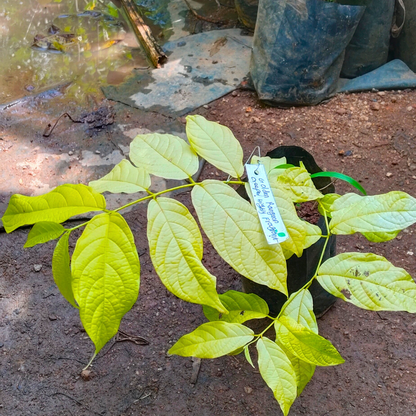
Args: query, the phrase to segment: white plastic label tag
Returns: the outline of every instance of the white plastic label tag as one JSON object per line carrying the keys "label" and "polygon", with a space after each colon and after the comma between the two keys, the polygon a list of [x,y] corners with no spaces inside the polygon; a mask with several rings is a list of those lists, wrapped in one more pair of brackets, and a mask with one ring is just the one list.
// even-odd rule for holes
{"label": "white plastic label tag", "polygon": [[281,243],[288,239],[289,235],[284,224],[277,206],[271,189],[264,166],[260,164],[245,164],[249,183],[252,193],[255,206],[266,238],[269,245]]}

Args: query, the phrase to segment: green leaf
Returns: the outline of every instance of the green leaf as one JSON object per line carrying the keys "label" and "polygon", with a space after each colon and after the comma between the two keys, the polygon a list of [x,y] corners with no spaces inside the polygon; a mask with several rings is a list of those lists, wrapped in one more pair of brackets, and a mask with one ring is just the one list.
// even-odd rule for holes
{"label": "green leaf", "polygon": [[254,294],[248,294],[231,290],[223,294],[219,295],[219,299],[228,312],[228,315],[223,315],[213,308],[208,306],[204,306],[203,309],[204,314],[209,321],[221,321],[233,323],[243,323],[248,320],[255,319],[261,319],[265,317],[269,314],[269,309],[267,303],[260,297]]}
{"label": "green leaf", "polygon": [[135,165],[144,169],[151,174],[168,179],[186,179],[196,173],[199,167],[199,162],[198,157],[194,150],[181,138],[168,134],[159,134],[155,133],[151,134],[138,135],[132,142],[130,146],[130,158]]}
{"label": "green leaf", "polygon": [[361,196],[354,194],[347,194],[337,199],[332,205],[332,219],[330,225],[330,229],[332,233],[345,235],[352,234],[356,232],[365,233],[389,233],[404,229],[416,222],[416,199],[403,192],[398,191],[394,191],[386,194],[371,196]]}
{"label": "green leaf", "polygon": [[406,311],[412,313],[416,313],[416,285],[411,276],[403,269],[395,267],[383,257],[368,253],[343,253],[330,259],[323,263],[318,272],[318,280],[322,287],[333,295],[364,309],[375,310]]}
{"label": "green leaf", "polygon": [[100,193],[107,191],[113,193],[134,193],[144,191],[150,187],[151,181],[149,173],[142,168],[135,168],[128,160],[124,159],[118,164],[106,175],[98,180],[92,181],[88,184],[91,188]]}
{"label": "green leaf", "polygon": [[397,237],[401,230],[397,230],[399,231],[386,232],[368,233],[364,233],[363,231],[362,235],[369,241],[378,243],[381,242],[386,242],[391,240]]}
{"label": "green leaf", "polygon": [[115,212],[96,215],[87,225],[82,235],[77,242],[72,260],[72,286],[75,299],[79,306],[81,320],[87,333],[96,346],[96,353],[117,333],[120,322],[125,313],[130,310],[137,298],[139,290],[140,274],[140,264],[132,233],[123,217]]}
{"label": "green leaf", "polygon": [[291,406],[297,397],[296,375],[289,359],[286,354],[277,344],[266,338],[260,338],[257,343],[259,371],[263,379],[273,392],[275,398],[278,402],[284,415],[288,414]]}
{"label": "green leaf", "polygon": [[76,215],[92,211],[100,211],[105,209],[106,205],[104,197],[90,188],[84,185],[75,185],[65,184],[58,187],[44,195],[29,197],[17,194],[13,195],[10,199],[9,204],[2,219],[5,230],[9,233],[21,226],[43,221],[47,221],[59,223],[63,222],[69,218]]}
{"label": "green leaf", "polygon": [[281,312],[281,316],[285,316],[290,318],[294,320],[299,324],[309,329],[314,333],[318,334],[318,327],[315,315],[313,311],[313,299],[311,293],[306,289],[302,289],[292,294],[283,306]]}
{"label": "green leaf", "polygon": [[365,195],[367,195],[367,194],[365,190],[356,180],[349,176],[338,172],[316,172],[318,173],[310,174],[311,178],[323,177],[327,177],[340,179],[347,182],[353,186]]}
{"label": "green leaf", "polygon": [[324,216],[326,212],[327,218],[331,218],[332,205],[337,199],[341,197],[341,195],[333,193],[329,193],[329,194],[324,195],[324,197],[319,200],[318,209],[320,213],[320,214]]}
{"label": "green leaf", "polygon": [[72,288],[72,277],[70,268],[69,245],[68,241],[69,239],[70,232],[66,232],[58,242],[55,248],[52,259],[52,271],[54,280],[57,286],[61,293],[64,297],[70,304],[76,308],[78,308],[77,304],[76,304]]}
{"label": "green leaf", "polygon": [[276,341],[283,348],[300,359],[311,364],[322,366],[329,366],[341,364],[345,362],[331,342],[316,334],[311,330],[304,326],[298,323],[293,319],[287,316],[282,316],[275,321]]}
{"label": "green leaf", "polygon": [[217,181],[208,180],[193,188],[192,193],[192,200],[202,226],[209,239],[222,258],[226,261],[239,273],[251,280],[287,294],[286,279],[287,273],[285,259],[280,245],[268,245],[259,221],[257,213],[250,203],[241,198],[230,186]]}
{"label": "green leaf", "polygon": [[186,131],[188,139],[191,145],[200,156],[219,169],[227,173],[236,179],[240,177],[244,174],[244,169],[242,161],[243,157],[243,151],[240,144],[234,136],[230,129],[217,123],[206,120],[204,117],[198,115],[186,116],[187,123],[186,126]]}
{"label": "green leaf", "polygon": [[[285,157],[274,159],[276,158],[271,158],[267,156],[263,157],[253,156],[250,163],[253,164],[257,164],[259,163],[263,165],[268,176],[270,174],[272,170],[276,169],[276,167],[279,166],[286,164],[286,159]],[[282,169],[278,169],[276,170],[280,170],[280,173],[283,173],[285,169],[284,168]]]}
{"label": "green leaf", "polygon": [[[313,300],[311,294],[306,288],[292,294],[282,308],[281,316],[286,316],[293,319],[298,323],[309,329],[316,334],[318,334],[318,327],[313,309]],[[299,396],[314,374],[316,366],[304,361],[287,351],[286,352],[291,362],[297,378],[297,395]]]}
{"label": "green leaf", "polygon": [[254,368],[255,368],[254,364],[253,364],[249,350],[249,348],[247,344],[244,348],[243,347],[245,357],[249,364]]}
{"label": "green leaf", "polygon": [[203,324],[192,332],[181,337],[171,348],[168,353],[187,357],[188,356],[203,358],[215,358],[226,355],[242,347],[254,338],[254,334],[252,330],[240,324],[229,323],[216,321]]}
{"label": "green leaf", "polygon": [[287,169],[281,175],[277,176],[277,186],[281,189],[288,193],[292,201],[296,203],[319,199],[324,196],[315,188],[309,173],[304,166],[302,162],[300,162],[300,167],[296,167]]}
{"label": "green leaf", "polygon": [[304,222],[298,216],[294,205],[289,195],[281,190],[275,181],[272,181],[270,185],[277,206],[281,215],[284,224],[289,235],[289,238],[281,244],[282,249],[294,253],[299,257],[302,255],[305,244],[307,227],[306,229]]}
{"label": "green leaf", "polygon": [[45,221],[43,221],[35,224],[29,233],[26,243],[24,244],[24,248],[32,247],[38,244],[41,244],[55,239],[61,236],[65,232],[65,228],[61,225],[57,223]]}
{"label": "green leaf", "polygon": [[202,237],[197,224],[195,220],[184,205],[174,199],[161,197],[150,202],[148,208],[148,236],[151,258],[156,271],[167,289],[180,298],[189,302],[208,305],[223,313],[227,313],[218,296],[216,289],[216,279],[201,263],[203,247]]}
{"label": "green leaf", "polygon": [[303,221],[303,225],[305,229],[306,235],[303,248],[305,249],[308,248],[317,242],[322,236],[322,231],[319,226],[311,224],[307,221]]}

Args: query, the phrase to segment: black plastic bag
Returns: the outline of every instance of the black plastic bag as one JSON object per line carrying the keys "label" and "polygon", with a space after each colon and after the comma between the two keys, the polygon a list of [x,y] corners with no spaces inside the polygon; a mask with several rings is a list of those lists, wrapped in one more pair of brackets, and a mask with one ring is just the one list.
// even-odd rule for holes
{"label": "black plastic bag", "polygon": [[358,5],[366,6],[366,9],[351,41],[346,49],[345,58],[341,73],[341,76],[347,78],[354,78],[365,74],[378,68],[387,62],[389,50],[390,36],[395,5],[395,0],[336,0],[339,4]]}
{"label": "black plastic bag", "polygon": [[[325,242],[325,238],[322,238],[313,245],[304,251],[301,257],[292,256],[287,262],[287,285],[289,294],[296,292],[300,289],[314,276]],[[297,166],[302,162],[310,174],[323,171],[316,163],[312,155],[302,148],[297,146],[281,146],[267,153],[267,156],[274,158],[286,157],[287,163],[293,164]],[[249,293],[254,293],[261,297],[268,303],[271,315],[277,316],[281,308],[288,298],[285,295],[264,285],[258,284],[242,276],[241,277],[244,292]],[[319,317],[328,310],[337,299],[321,287],[319,283],[315,280],[309,289],[313,298],[313,306],[315,314]],[[323,194],[330,193],[334,193],[335,189],[330,178],[314,178],[313,181],[315,185]],[[336,236],[332,234],[325,249],[323,260],[324,261],[336,255]],[[325,221],[322,216],[317,224],[321,229],[323,235],[327,234]],[[237,189],[241,196],[248,198],[244,186]]]}
{"label": "black plastic bag", "polygon": [[345,6],[320,0],[260,0],[253,44],[253,51],[250,70],[254,86],[260,98],[272,105],[314,105],[335,94],[344,56],[344,50],[351,39],[364,11],[364,7],[354,6]]}
{"label": "black plastic bag", "polygon": [[405,10],[406,8],[405,21],[404,26],[402,31],[395,43],[396,52],[395,56],[405,62],[410,68],[412,70],[416,72],[416,4],[415,0],[404,0]]}

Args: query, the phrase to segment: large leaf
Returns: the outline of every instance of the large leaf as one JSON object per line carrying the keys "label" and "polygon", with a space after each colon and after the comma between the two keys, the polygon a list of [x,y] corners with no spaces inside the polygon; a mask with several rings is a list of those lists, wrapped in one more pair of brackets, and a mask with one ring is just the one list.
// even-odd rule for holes
{"label": "large leaf", "polygon": [[250,203],[244,200],[229,186],[217,181],[208,180],[197,186],[192,190],[192,200],[204,231],[220,255],[238,272],[249,279],[287,294],[286,280],[287,272],[285,259],[280,245],[268,245],[259,221],[257,213]]}
{"label": "large leaf", "polygon": [[113,212],[98,215],[89,222],[82,235],[77,242],[72,260],[72,273],[73,279],[72,286],[75,299],[79,306],[81,320],[86,331],[96,346],[96,353],[117,333],[121,319],[127,311],[131,309],[138,296],[140,277],[140,264],[132,233],[124,219],[120,214]]}
{"label": "large leaf", "polygon": [[192,332],[181,337],[171,348],[168,353],[183,356],[190,356],[202,358],[215,358],[226,355],[242,347],[254,338],[254,334],[251,329],[243,325],[239,324],[215,321],[203,324]]}
{"label": "large leaf", "polygon": [[208,306],[204,306],[203,309],[204,314],[209,321],[221,321],[233,323],[242,323],[248,320],[255,319],[260,319],[266,317],[269,313],[269,309],[267,303],[260,297],[254,294],[248,294],[231,290],[223,294],[219,295],[220,300],[229,313],[225,315],[221,314],[216,310]]}
{"label": "large leaf", "polygon": [[65,228],[61,224],[47,221],[43,221],[35,224],[29,233],[26,243],[24,244],[24,248],[32,247],[38,244],[44,243],[55,239],[61,236],[65,232]]}
{"label": "large leaf", "polygon": [[104,197],[90,188],[81,184],[77,185],[65,184],[58,187],[44,195],[30,197],[18,194],[13,195],[10,200],[6,211],[2,219],[5,229],[8,233],[21,226],[43,221],[47,221],[59,223],[63,222],[69,218],[76,215],[92,211],[100,211],[105,209],[106,205]]}
{"label": "large leaf", "polygon": [[144,191],[150,187],[151,183],[150,175],[145,169],[134,167],[128,160],[124,159],[111,170],[108,174],[97,180],[89,182],[89,186],[98,192],[125,193],[134,193]]}
{"label": "large leaf", "polygon": [[148,207],[148,236],[151,258],[156,271],[167,289],[180,298],[189,302],[208,305],[223,313],[228,313],[220,301],[216,289],[216,278],[208,272],[201,262],[203,246],[202,237],[196,222],[185,206],[176,200],[168,198],[158,198],[151,201]]}
{"label": "large leaf", "polygon": [[416,285],[411,276],[403,269],[394,266],[384,258],[370,253],[343,253],[326,261],[320,268],[318,272],[318,280],[322,287],[330,293],[362,308],[372,310],[383,310],[416,312]]}
{"label": "large leaf", "polygon": [[371,196],[362,196],[354,194],[347,194],[335,200],[331,208],[331,213],[332,219],[330,225],[331,232],[335,234],[352,234],[356,232],[365,233],[389,233],[404,229],[416,222],[416,199],[406,193],[398,191],[394,191],[386,194]]}
{"label": "large leaf", "polygon": [[188,139],[191,145],[200,156],[219,169],[227,173],[235,178],[243,176],[244,170],[242,161],[243,157],[243,152],[240,144],[234,136],[230,129],[217,123],[206,120],[204,117],[198,115],[186,116],[187,123],[186,126],[186,131]]}
{"label": "large leaf", "polygon": [[289,317],[294,320],[298,323],[306,327],[318,335],[318,327],[315,315],[313,311],[313,299],[311,293],[306,289],[302,289],[292,294],[283,306],[281,312],[281,316]]}
{"label": "large leaf", "polygon": [[370,241],[379,243],[380,242],[386,242],[391,240],[397,237],[401,230],[397,230],[399,231],[384,232],[370,233],[362,233],[365,238]]}
{"label": "large leaf", "polygon": [[298,323],[293,319],[287,316],[282,316],[275,322],[276,338],[276,342],[291,353],[300,359],[314,365],[323,366],[328,366],[337,365],[345,362],[331,342],[316,334],[308,328]]}
{"label": "large leaf", "polygon": [[198,157],[192,148],[181,138],[168,134],[160,134],[154,133],[150,134],[138,135],[132,142],[130,146],[130,158],[135,165],[144,169],[151,174],[168,179],[186,179],[197,172],[199,165]]}
{"label": "large leaf", "polygon": [[284,415],[288,414],[291,406],[297,397],[297,392],[296,375],[291,363],[285,352],[278,345],[267,338],[260,338],[257,343],[258,358],[259,370],[262,377],[266,383],[272,390],[275,398],[278,402]]}
{"label": "large leaf", "polygon": [[288,193],[293,202],[298,203],[322,198],[323,196],[315,187],[309,173],[305,168],[302,162],[300,162],[301,167],[294,167],[288,169],[283,173],[276,177],[277,184],[281,189]]}
{"label": "large leaf", "polygon": [[[286,316],[293,319],[298,323],[309,329],[316,334],[318,334],[318,328],[315,315],[313,311],[313,300],[311,294],[306,288],[292,294],[282,308],[281,316]],[[312,377],[315,371],[316,365],[304,361],[287,351],[287,354],[291,362],[296,375],[297,383],[297,394],[300,395],[305,387]]]}
{"label": "large leaf", "polygon": [[281,244],[282,249],[294,253],[299,257],[302,255],[305,244],[307,230],[302,220],[298,216],[294,205],[290,197],[286,192],[282,192],[277,183],[272,181],[270,184],[276,203],[289,236],[289,238]]}
{"label": "large leaf", "polygon": [[76,308],[78,308],[77,304],[76,304],[72,288],[72,277],[70,268],[69,245],[68,241],[69,239],[70,232],[66,232],[58,242],[55,248],[52,259],[52,267],[53,277],[56,284],[61,293],[64,297],[70,304]]}

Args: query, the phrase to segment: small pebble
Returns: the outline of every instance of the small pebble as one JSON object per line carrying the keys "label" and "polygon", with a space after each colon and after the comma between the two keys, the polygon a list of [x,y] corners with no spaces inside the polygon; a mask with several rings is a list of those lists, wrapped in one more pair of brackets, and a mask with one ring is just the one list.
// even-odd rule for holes
{"label": "small pebble", "polygon": [[95,151],[96,154],[100,154],[101,152],[98,150]]}
{"label": "small pebble", "polygon": [[413,107],[412,106],[408,106],[407,108],[407,112],[408,110],[409,112],[413,110]]}
{"label": "small pebble", "polygon": [[389,172],[387,174],[386,172],[386,177],[390,178],[391,177],[393,176],[393,173]]}
{"label": "small pebble", "polygon": [[57,316],[55,315],[49,315],[48,317],[50,321],[54,321],[57,320]]}
{"label": "small pebble", "polygon": [[373,103],[370,105],[370,109],[374,111],[379,111],[380,109],[380,104],[376,102],[377,103]]}
{"label": "small pebble", "polygon": [[410,256],[413,256],[414,254],[414,252],[412,251],[408,251],[406,254]]}
{"label": "small pebble", "polygon": [[41,271],[42,267],[42,265],[40,264],[35,264],[33,267],[35,272],[37,272]]}
{"label": "small pebble", "polygon": [[71,156],[75,153],[73,151],[69,151],[68,154],[70,156]]}
{"label": "small pebble", "polygon": [[251,387],[245,386],[244,389],[244,391],[248,394],[252,393],[253,389]]}
{"label": "small pebble", "polygon": [[203,108],[208,109],[210,108],[209,105],[203,105]]}
{"label": "small pebble", "polygon": [[234,97],[235,97],[239,94],[238,93],[237,91],[233,91],[231,95]]}
{"label": "small pebble", "polygon": [[347,113],[347,110],[343,108],[340,108],[336,110],[336,113],[340,115],[343,115]]}
{"label": "small pebble", "polygon": [[217,64],[218,62],[218,60],[214,60],[213,59],[212,64]]}
{"label": "small pebble", "polygon": [[387,94],[383,91],[381,91],[376,94],[380,96],[384,96]]}
{"label": "small pebble", "polygon": [[89,370],[82,370],[81,374],[81,378],[85,381],[87,381],[91,380],[92,376],[91,371]]}

